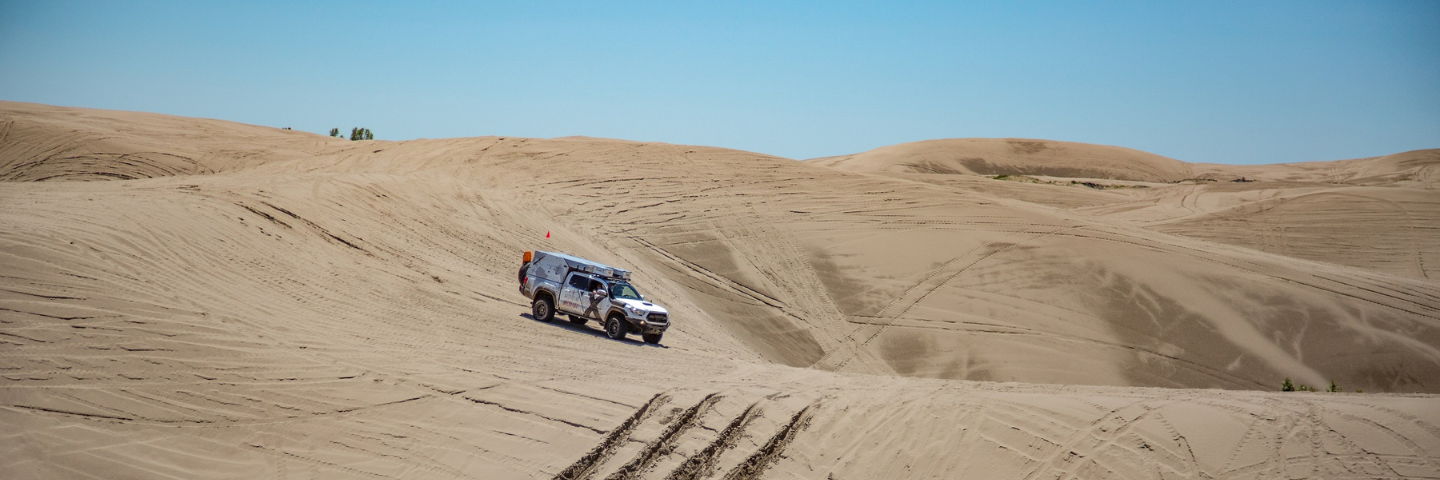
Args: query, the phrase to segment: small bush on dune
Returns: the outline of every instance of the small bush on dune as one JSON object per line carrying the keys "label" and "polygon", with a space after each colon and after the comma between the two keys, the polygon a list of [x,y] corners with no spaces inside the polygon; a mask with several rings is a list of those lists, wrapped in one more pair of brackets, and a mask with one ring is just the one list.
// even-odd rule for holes
{"label": "small bush on dune", "polygon": [[350,140],[354,141],[361,140],[373,140],[373,135],[368,128],[357,127],[352,129],[350,137]]}
{"label": "small bush on dune", "polygon": [[340,136],[339,129],[337,128],[332,128],[329,132],[329,136],[334,137],[338,137]]}

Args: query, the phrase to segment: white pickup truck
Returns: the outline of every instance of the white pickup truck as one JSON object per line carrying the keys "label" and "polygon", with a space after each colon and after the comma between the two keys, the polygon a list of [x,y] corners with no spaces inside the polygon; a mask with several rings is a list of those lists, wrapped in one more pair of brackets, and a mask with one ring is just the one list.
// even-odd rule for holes
{"label": "white pickup truck", "polygon": [[525,253],[524,262],[519,273],[520,292],[531,300],[533,317],[538,321],[551,322],[556,313],[566,313],[573,324],[583,325],[590,320],[602,321],[607,336],[612,339],[622,339],[629,333],[640,333],[646,343],[658,344],[669,325],[668,310],[646,300],[629,282],[630,272],[595,262],[559,253],[537,251]]}

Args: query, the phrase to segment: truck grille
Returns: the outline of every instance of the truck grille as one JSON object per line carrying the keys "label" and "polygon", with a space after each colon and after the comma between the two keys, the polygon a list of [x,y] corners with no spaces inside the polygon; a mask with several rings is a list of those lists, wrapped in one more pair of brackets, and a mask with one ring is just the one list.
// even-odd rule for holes
{"label": "truck grille", "polygon": [[647,316],[647,321],[651,323],[664,324],[668,323],[668,317],[666,314],[656,313],[652,313]]}

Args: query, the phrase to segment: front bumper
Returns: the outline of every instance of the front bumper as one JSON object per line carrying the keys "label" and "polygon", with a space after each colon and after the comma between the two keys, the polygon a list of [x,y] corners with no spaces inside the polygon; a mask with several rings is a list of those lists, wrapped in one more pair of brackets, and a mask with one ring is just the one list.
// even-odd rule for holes
{"label": "front bumper", "polygon": [[630,331],[645,334],[659,334],[664,332],[668,327],[669,323],[661,324],[644,321],[643,319],[631,317],[625,317],[630,324]]}

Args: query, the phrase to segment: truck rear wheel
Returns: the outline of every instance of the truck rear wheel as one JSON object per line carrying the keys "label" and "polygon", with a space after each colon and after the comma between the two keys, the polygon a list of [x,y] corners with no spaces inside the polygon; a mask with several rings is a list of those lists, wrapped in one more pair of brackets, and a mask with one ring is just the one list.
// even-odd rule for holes
{"label": "truck rear wheel", "polygon": [[554,309],[551,299],[547,296],[537,296],[532,304],[532,314],[535,319],[547,323],[553,320],[554,314]]}
{"label": "truck rear wheel", "polygon": [[581,326],[585,325],[588,321],[586,317],[575,315],[568,315],[569,320],[573,325]]}
{"label": "truck rear wheel", "polygon": [[605,327],[607,337],[612,339],[619,340],[625,338],[628,329],[625,321],[618,315],[613,315],[608,318]]}
{"label": "truck rear wheel", "polygon": [[662,333],[658,333],[654,334],[644,334],[642,335],[644,342],[651,344],[659,344],[663,335]]}

